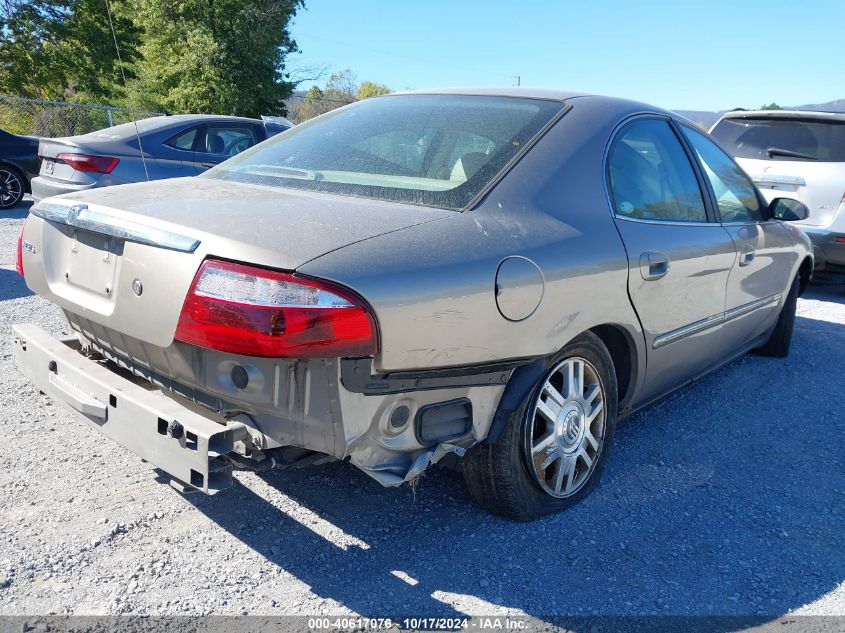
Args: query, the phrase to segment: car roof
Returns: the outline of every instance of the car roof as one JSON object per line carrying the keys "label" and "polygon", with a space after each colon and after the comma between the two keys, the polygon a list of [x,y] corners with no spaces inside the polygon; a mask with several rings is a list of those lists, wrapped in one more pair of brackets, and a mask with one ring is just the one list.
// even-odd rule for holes
{"label": "car roof", "polygon": [[400,95],[429,94],[457,95],[514,97],[544,99],[565,100],[581,96],[594,96],[584,92],[566,91],[542,88],[522,87],[448,87],[446,88],[438,88],[411,90],[393,93],[393,96]]}
{"label": "car roof", "polygon": [[258,119],[244,117],[208,114],[175,114],[156,117],[151,118],[153,119],[172,122],[190,122],[197,121],[220,120],[227,121],[258,122],[262,122]]}
{"label": "car roof", "polygon": [[176,115],[164,115],[146,118],[90,132],[85,134],[72,137],[85,141],[90,141],[96,139],[106,139],[115,140],[134,137],[138,133],[147,133],[177,127],[182,127],[195,123],[215,121],[220,122],[231,122],[256,123],[263,124],[261,120],[242,117],[219,115],[195,114],[180,114]]}
{"label": "car roof", "polygon": [[639,112],[658,113],[677,119],[687,121],[683,116],[660,107],[649,104],[627,99],[589,93],[582,91],[569,91],[553,89],[532,87],[456,87],[438,88],[404,91],[382,96],[376,98],[388,98],[394,96],[417,95],[446,95],[491,96],[554,100],[569,102],[580,99],[588,101],[593,105],[612,104],[617,112],[626,112],[630,114]]}
{"label": "car roof", "polygon": [[845,113],[820,111],[802,110],[741,110],[737,111],[726,112],[721,119],[765,118],[778,119],[799,119],[804,120],[811,119],[826,121],[845,121]]}

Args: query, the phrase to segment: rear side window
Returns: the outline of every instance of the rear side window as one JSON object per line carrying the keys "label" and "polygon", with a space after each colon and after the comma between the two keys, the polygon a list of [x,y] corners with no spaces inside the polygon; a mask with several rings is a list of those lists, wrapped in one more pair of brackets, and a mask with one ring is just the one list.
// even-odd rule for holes
{"label": "rear side window", "polygon": [[755,188],[751,180],[733,160],[719,147],[703,134],[684,126],[683,131],[692,145],[700,161],[713,190],[722,222],[756,222],[768,219],[766,211],[762,208]]}
{"label": "rear side window", "polygon": [[609,169],[610,183],[616,213],[621,216],[643,219],[684,222],[707,222],[705,206],[702,194],[688,157],[667,121],[646,119],[631,123],[619,135],[613,145],[609,157]]}
{"label": "rear side window", "polygon": [[193,146],[197,133],[197,128],[194,128],[176,135],[164,143],[171,147],[182,150],[191,150]]}
{"label": "rear side window", "polygon": [[765,118],[743,118],[739,119],[722,119],[710,133],[736,157],[770,160],[796,160],[834,162],[845,162],[845,121],[825,121],[791,118],[787,119]]}

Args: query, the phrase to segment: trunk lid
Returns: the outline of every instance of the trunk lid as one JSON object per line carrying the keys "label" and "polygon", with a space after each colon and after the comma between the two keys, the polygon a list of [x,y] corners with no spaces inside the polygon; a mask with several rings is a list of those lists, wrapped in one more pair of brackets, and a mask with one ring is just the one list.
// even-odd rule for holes
{"label": "trunk lid", "polygon": [[38,153],[42,160],[40,165],[39,176],[62,182],[70,182],[82,184],[93,182],[92,174],[76,171],[71,165],[55,160],[59,153],[83,153],[80,147],[74,141],[72,136],[67,138],[42,139],[39,144]]}
{"label": "trunk lid", "polygon": [[181,309],[195,273],[205,258],[214,257],[291,271],[314,258],[353,243],[410,226],[450,216],[453,211],[326,194],[220,181],[208,178],[185,178],[173,180],[117,186],[46,199],[34,207],[23,237],[32,247],[24,252],[26,280],[31,289],[73,314],[109,330],[113,338],[123,335],[161,348],[171,345]]}
{"label": "trunk lid", "polygon": [[135,142],[135,136],[109,134],[109,128],[87,134],[67,137],[40,139],[38,153],[42,160],[39,175],[56,181],[80,184],[90,184],[98,180],[103,174],[96,172],[77,171],[71,165],[55,160],[60,153],[70,153],[112,157],[120,159],[141,157],[138,149],[129,144]]}
{"label": "trunk lid", "polygon": [[790,161],[781,159],[774,161],[744,158],[737,158],[737,162],[749,174],[768,201],[778,197],[796,198],[808,206],[810,214],[806,221],[795,223],[811,226],[828,226],[833,220],[845,192],[845,163],[841,162]]}

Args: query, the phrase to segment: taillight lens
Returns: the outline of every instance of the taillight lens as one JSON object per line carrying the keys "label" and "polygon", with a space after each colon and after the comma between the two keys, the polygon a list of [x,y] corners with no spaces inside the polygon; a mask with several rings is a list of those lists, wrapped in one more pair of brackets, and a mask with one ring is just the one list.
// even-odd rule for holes
{"label": "taillight lens", "polygon": [[22,251],[23,235],[25,226],[25,222],[22,228],[18,237],[16,249],[16,262],[15,267],[16,271],[19,275],[24,276],[23,260],[22,255]]}
{"label": "taillight lens", "polygon": [[374,318],[368,306],[349,290],[324,282],[275,271],[219,260],[206,260],[196,275],[183,307],[175,335],[177,340],[204,348],[250,356],[268,357],[327,358],[374,355],[377,351],[377,332]]}
{"label": "taillight lens", "polygon": [[82,154],[66,153],[57,154],[56,160],[61,161],[69,165],[74,169],[78,171],[108,174],[120,163],[118,158],[103,156],[95,156]]}

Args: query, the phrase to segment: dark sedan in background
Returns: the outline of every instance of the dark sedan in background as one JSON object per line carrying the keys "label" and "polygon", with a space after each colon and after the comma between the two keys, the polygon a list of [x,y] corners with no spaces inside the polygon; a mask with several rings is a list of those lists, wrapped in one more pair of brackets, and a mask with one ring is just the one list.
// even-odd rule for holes
{"label": "dark sedan in background", "polygon": [[38,153],[39,141],[38,137],[15,135],[0,129],[0,210],[10,209],[19,203],[25,194],[31,191],[30,182],[38,173]]}
{"label": "dark sedan in background", "polygon": [[221,162],[286,129],[286,122],[223,116],[189,114],[154,117],[124,124],[77,136],[42,140],[38,152],[42,160],[39,175],[32,181],[32,193],[35,200],[50,196],[118,184],[196,175]]}

